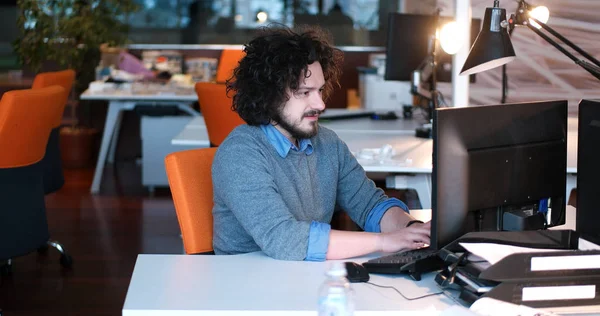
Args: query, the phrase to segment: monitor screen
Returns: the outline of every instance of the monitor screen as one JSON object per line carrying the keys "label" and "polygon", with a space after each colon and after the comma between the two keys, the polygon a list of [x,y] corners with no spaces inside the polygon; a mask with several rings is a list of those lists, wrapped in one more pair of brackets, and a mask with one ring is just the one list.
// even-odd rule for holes
{"label": "monitor screen", "polygon": [[[432,15],[426,15],[395,13],[390,13],[387,36],[386,55],[385,80],[402,81],[411,81],[411,76],[413,71],[418,69],[428,55],[430,39],[436,28],[435,21],[436,16]],[[446,53],[440,48],[436,52],[438,65],[436,75],[437,82],[451,82],[452,72],[452,56]],[[471,43],[473,43],[479,32],[480,28],[480,19],[473,19],[471,25]],[[440,27],[446,23],[452,21],[454,18],[441,16],[439,23]],[[475,76],[471,75],[471,82],[474,82]]]}
{"label": "monitor screen", "polygon": [[436,242],[439,249],[468,232],[477,231],[522,230],[536,229],[565,224],[565,201],[567,150],[567,101],[550,101],[457,108],[441,108],[435,110],[433,126],[432,219],[432,245]]}
{"label": "monitor screen", "polygon": [[576,231],[585,239],[596,244],[600,244],[600,186],[598,182],[600,175],[600,100],[582,100],[579,105],[577,161],[577,187],[576,210]]}

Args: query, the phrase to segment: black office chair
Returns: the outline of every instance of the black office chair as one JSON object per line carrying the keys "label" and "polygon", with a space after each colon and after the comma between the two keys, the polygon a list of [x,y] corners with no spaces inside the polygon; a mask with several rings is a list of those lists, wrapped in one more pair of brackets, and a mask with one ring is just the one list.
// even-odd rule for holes
{"label": "black office chair", "polygon": [[[11,259],[38,250],[48,244],[49,238],[44,196],[43,167],[42,160],[44,156],[55,113],[64,107],[64,89],[58,85],[46,88],[9,91],[5,93],[0,101],[0,147],[3,151],[0,155],[0,273],[5,274],[10,273],[11,265]],[[61,265],[69,267],[72,262],[70,256],[63,253],[60,259]]]}
{"label": "black office chair", "polygon": [[[60,135],[60,129],[62,121],[64,109],[69,95],[73,86],[76,74],[74,70],[68,69],[60,71],[39,73],[35,77],[32,85],[32,89],[38,89],[56,85],[60,86],[64,89],[62,98],[64,102],[63,106],[54,113],[52,120],[52,129],[46,147],[45,154],[41,162],[42,168],[45,194],[50,194],[55,192],[62,188],[64,184],[64,179],[61,156],[59,141]],[[50,239],[47,244],[39,248],[38,252],[45,254],[48,250],[48,246],[51,246],[59,251],[63,255],[61,260],[70,260],[71,257],[67,254],[65,247],[56,241]],[[72,262],[66,262],[68,266]]]}

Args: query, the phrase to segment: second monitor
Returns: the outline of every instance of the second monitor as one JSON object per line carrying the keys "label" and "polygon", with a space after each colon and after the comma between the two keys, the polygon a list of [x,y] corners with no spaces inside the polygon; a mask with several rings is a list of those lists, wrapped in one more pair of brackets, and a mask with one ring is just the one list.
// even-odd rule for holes
{"label": "second monitor", "polygon": [[567,150],[567,101],[549,101],[457,108],[442,108],[434,111],[434,139],[432,185],[432,246],[445,245],[470,231],[518,230],[539,229],[564,224]]}
{"label": "second monitor", "polygon": [[[404,81],[411,81],[413,71],[418,69],[428,55],[430,48],[430,40],[436,29],[435,22],[437,18],[433,15],[427,15],[396,13],[390,13],[388,19],[388,25],[386,49],[386,57],[385,80]],[[446,53],[439,48],[436,53],[437,57],[437,81],[444,82],[450,82],[452,75],[452,56]],[[480,19],[472,19],[471,26],[471,43],[476,39],[480,29]],[[439,23],[440,26],[452,20],[452,18],[441,16]],[[474,82],[475,75],[470,75],[471,82]]]}

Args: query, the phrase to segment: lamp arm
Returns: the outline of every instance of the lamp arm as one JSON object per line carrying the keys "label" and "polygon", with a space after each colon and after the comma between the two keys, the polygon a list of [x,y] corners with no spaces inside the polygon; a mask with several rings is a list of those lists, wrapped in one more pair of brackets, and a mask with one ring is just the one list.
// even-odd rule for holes
{"label": "lamp arm", "polygon": [[600,67],[600,61],[599,61],[588,53],[556,31],[546,24],[532,17],[529,18],[533,20],[537,23],[543,28],[566,44],[567,45],[573,49],[586,58],[597,66]]}
{"label": "lamp arm", "polygon": [[[600,80],[600,67],[592,64],[584,60],[578,58],[565,49],[555,41],[545,34],[529,23],[526,23],[527,27],[541,37],[547,42],[556,48],[573,61],[578,65],[583,68],[595,77]],[[536,22],[544,27],[545,24],[537,20],[532,18]]]}

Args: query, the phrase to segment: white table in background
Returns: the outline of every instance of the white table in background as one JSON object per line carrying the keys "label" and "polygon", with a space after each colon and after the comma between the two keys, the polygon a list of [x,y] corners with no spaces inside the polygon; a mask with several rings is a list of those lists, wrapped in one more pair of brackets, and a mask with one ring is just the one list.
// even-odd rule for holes
{"label": "white table in background", "polygon": [[[358,118],[349,120],[339,120],[324,122],[320,125],[333,129],[355,154],[364,149],[378,149],[388,144],[393,146],[395,154],[393,158],[384,161],[364,159],[357,159],[367,173],[387,175],[386,184],[387,188],[402,189],[412,188],[416,190],[420,200],[422,208],[431,208],[432,140],[414,137],[415,130],[419,125],[415,120],[372,120],[368,118]],[[194,145],[199,147],[209,147],[208,137],[202,116],[191,119],[182,132],[172,140],[172,145]],[[329,109],[327,115],[335,115],[350,112],[344,109]]]}
{"label": "white table in background", "polygon": [[[386,181],[386,186],[390,188],[401,189],[411,188],[416,190],[423,209],[431,209],[432,185],[432,161],[433,143],[431,139],[418,138],[414,136],[414,128],[419,125],[416,121],[408,120],[375,121],[368,118],[356,119],[325,122],[321,124],[335,131],[338,135],[349,147],[352,152],[357,153],[366,149],[377,149],[387,144],[392,145],[395,153],[392,159],[381,161],[358,158],[365,171],[372,174],[387,174]],[[571,190],[576,187],[577,159],[577,118],[571,116],[568,120],[567,147],[567,176],[565,201],[568,200]],[[202,117],[195,117],[172,141],[173,145],[195,145],[199,147],[208,147],[209,143],[203,119]],[[349,110],[337,109],[331,109],[329,114],[335,114],[347,112]]]}
{"label": "white table in background", "polygon": [[116,142],[120,129],[123,111],[128,110],[133,110],[137,104],[152,105],[174,105],[184,112],[197,117],[199,113],[191,108],[190,104],[198,100],[196,94],[135,94],[123,92],[100,92],[90,93],[87,89],[80,97],[81,100],[101,100],[108,101],[108,108],[105,125],[93,180],[91,187],[91,193],[98,193],[100,188],[105,162],[113,163],[116,146]]}

